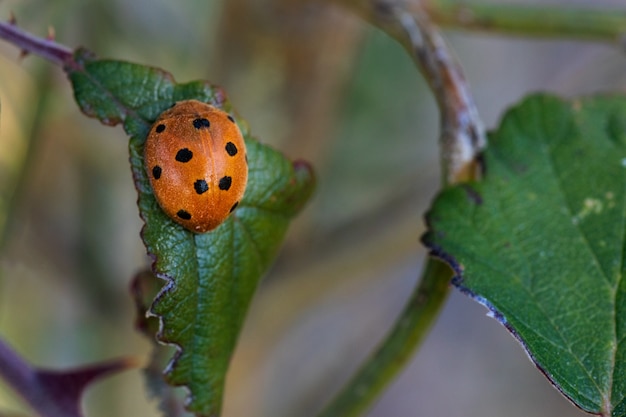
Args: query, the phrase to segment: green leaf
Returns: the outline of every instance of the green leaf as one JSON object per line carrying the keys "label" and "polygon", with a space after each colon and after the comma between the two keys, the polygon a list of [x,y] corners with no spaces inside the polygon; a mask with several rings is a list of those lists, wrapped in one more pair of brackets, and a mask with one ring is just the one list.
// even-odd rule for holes
{"label": "green leaf", "polygon": [[170,220],[159,207],[152,193],[143,163],[143,144],[150,126],[159,114],[179,100],[195,99],[210,103],[227,111],[232,111],[221,90],[204,82],[176,84],[171,75],[161,70],[119,61],[95,60],[86,53],[77,52],[76,68],[67,69],[74,86],[76,99],[85,113],[109,124],[122,123],[130,136],[130,159],[135,183],[139,196],[138,202],[141,216],[146,223],[142,231],[143,240],[154,261],[153,272],[168,282],[155,300],[150,312],[161,317],[162,326],[158,336],[160,341],[177,345],[179,351],[165,372],[170,384],[186,386],[190,392],[188,409],[200,416],[216,416],[220,414],[226,371],[250,301],[260,278],[269,267],[279,248],[291,218],[296,215],[313,191],[314,181],[312,170],[305,162],[292,163],[278,152],[258,142],[250,136],[242,120],[237,119],[245,138],[249,163],[248,185],[243,199],[235,212],[218,228],[207,234],[193,234]]}
{"label": "green leaf", "polygon": [[571,401],[588,412],[617,417],[626,415],[626,282],[623,278],[626,235],[626,99],[622,97],[599,97],[568,101],[540,94],[528,99],[508,113],[493,136],[484,157],[486,172],[483,182],[467,184],[445,190],[439,195],[427,217],[429,229],[423,241],[455,269],[457,286],[493,311],[494,315],[518,338],[538,367]]}

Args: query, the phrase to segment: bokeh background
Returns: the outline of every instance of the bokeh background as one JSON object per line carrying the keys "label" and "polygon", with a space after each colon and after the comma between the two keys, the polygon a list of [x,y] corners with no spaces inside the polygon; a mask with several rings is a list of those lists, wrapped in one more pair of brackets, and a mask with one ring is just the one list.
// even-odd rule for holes
{"label": "bokeh background", "polygon": [[[69,46],[85,46],[99,55],[153,65],[171,71],[178,80],[207,79],[224,87],[256,136],[292,157],[310,160],[318,170],[319,188],[311,204],[293,224],[280,257],[260,287],[251,309],[229,374],[224,416],[313,417],[387,332],[418,279],[425,252],[418,240],[424,230],[422,216],[440,186],[437,147],[438,117],[434,102],[413,62],[393,40],[340,8],[287,0],[170,0],[5,0],[0,3],[0,18],[8,19],[12,11],[23,28],[43,36],[52,25],[58,41]],[[79,113],[63,71],[34,56],[21,59],[16,48],[0,41],[0,218],[9,218],[0,256],[0,335],[30,361],[50,367],[68,367],[120,356],[134,356],[145,363],[152,346],[133,330],[134,309],[128,289],[131,277],[149,263],[139,237],[140,225],[128,161],[127,140],[121,128],[105,127]],[[367,416],[503,416],[573,416],[584,415],[552,388],[514,339],[477,304],[455,291],[422,349]],[[585,42],[510,38],[448,31],[446,35],[466,71],[486,126],[493,129],[505,109],[532,91],[545,90],[568,96],[604,91],[625,92],[626,59],[617,47]],[[91,386],[84,402],[87,417],[158,416],[155,400],[147,397],[141,370],[130,370]],[[0,409],[27,414],[28,410],[0,380]],[[594,1],[566,1],[562,4],[594,5]]]}

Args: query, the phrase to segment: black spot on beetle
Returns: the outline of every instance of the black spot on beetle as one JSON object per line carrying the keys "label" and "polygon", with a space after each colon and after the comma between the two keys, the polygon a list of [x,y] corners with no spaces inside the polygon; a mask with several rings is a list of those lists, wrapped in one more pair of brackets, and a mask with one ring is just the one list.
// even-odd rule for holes
{"label": "black spot on beetle", "polygon": [[177,212],[177,216],[182,219],[185,220],[190,220],[191,218],[191,214],[186,211],[181,209]]}
{"label": "black spot on beetle", "polygon": [[156,133],[162,133],[166,128],[165,124],[159,124],[155,129]]}
{"label": "black spot on beetle", "polygon": [[235,156],[238,152],[238,150],[235,144],[231,142],[228,142],[225,147],[225,149],[229,156]]}
{"label": "black spot on beetle", "polygon": [[209,188],[207,182],[203,179],[198,179],[200,180],[196,180],[194,184],[194,188],[197,194],[202,194],[206,192]]}
{"label": "black spot on beetle", "polygon": [[230,213],[232,213],[237,207],[239,203],[238,201],[234,203],[230,210]]}
{"label": "black spot on beetle", "polygon": [[159,166],[157,165],[153,167],[152,172],[153,178],[157,180],[160,179],[162,172],[162,168]]}
{"label": "black spot on beetle", "polygon": [[199,129],[206,129],[210,127],[210,123],[208,119],[204,118],[198,118],[193,120],[193,124],[194,128]]}
{"label": "black spot on beetle", "polygon": [[192,151],[187,148],[182,148],[177,152],[176,157],[175,156],[176,161],[184,163],[188,162],[192,159],[193,155]]}
{"label": "black spot on beetle", "polygon": [[232,178],[229,176],[225,176],[221,178],[219,182],[219,188],[222,190],[229,190],[231,186],[232,182]]}

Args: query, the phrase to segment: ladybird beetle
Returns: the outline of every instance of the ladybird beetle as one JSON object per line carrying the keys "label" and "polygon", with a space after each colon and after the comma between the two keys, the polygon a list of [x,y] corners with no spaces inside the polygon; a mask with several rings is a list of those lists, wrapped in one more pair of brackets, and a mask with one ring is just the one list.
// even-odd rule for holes
{"label": "ladybird beetle", "polygon": [[243,137],[232,116],[225,112],[205,103],[195,100],[187,100],[178,102],[159,116],[151,128],[146,140],[144,152],[145,167],[156,199],[162,209],[169,217],[189,230],[196,233],[208,232],[222,223],[237,206],[243,196],[247,182],[248,172],[245,143]]}

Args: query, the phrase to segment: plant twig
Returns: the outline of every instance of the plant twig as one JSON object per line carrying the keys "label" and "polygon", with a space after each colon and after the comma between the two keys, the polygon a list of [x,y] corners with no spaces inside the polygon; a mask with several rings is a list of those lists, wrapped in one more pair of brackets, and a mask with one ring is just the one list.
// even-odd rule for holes
{"label": "plant twig", "polygon": [[28,364],[14,351],[0,338],[0,376],[12,386],[16,391],[24,396],[28,395],[29,389],[29,381],[33,379],[32,370]]}
{"label": "plant twig", "polygon": [[52,29],[47,38],[40,38],[20,29],[16,24],[15,19],[5,22],[0,22],[0,38],[20,48],[23,54],[32,54],[37,55],[63,67],[73,64],[73,55],[72,50],[65,46],[55,42],[53,39],[54,35]]}
{"label": "plant twig", "polygon": [[83,417],[80,408],[80,401],[83,391],[91,382],[108,374],[137,366],[133,360],[121,359],[100,363],[77,369],[61,371],[53,371],[34,367],[17,354],[9,345],[0,338],[0,378],[4,379],[26,402],[34,410],[42,417]]}
{"label": "plant twig", "polygon": [[413,355],[416,348],[425,337],[438,315],[447,298],[449,291],[452,273],[449,267],[441,262],[431,259],[427,264],[419,285],[409,300],[405,308],[393,329],[375,353],[336,397],[317,417],[356,417],[366,411],[387,386],[406,365]]}
{"label": "plant twig", "polygon": [[[461,68],[440,34],[431,23],[426,14],[419,11],[413,14],[396,7],[394,14],[405,33],[406,40],[403,42],[421,69],[427,80],[439,106],[441,121],[441,135],[440,139],[443,177],[445,183],[450,184],[475,178],[479,175],[475,156],[486,146],[485,132],[470,90]],[[422,44],[418,44],[420,35],[422,39]]]}
{"label": "plant twig", "polygon": [[[11,14],[11,18],[6,22],[0,22],[0,39],[3,39],[21,49],[22,56],[33,54],[38,55],[52,62],[65,68],[75,68],[77,64],[74,59],[72,50],[63,45],[54,42],[54,31],[51,27],[46,38],[40,38],[33,35],[20,29],[17,25],[15,17]],[[0,219],[0,250],[4,247],[11,227],[10,220],[17,200],[17,196],[22,188],[20,186],[25,177],[25,170],[32,152],[27,152],[26,158],[15,171],[15,183],[14,187],[6,192],[8,199],[4,219]],[[48,89],[43,88],[42,98],[37,102],[38,106],[35,114],[37,117],[41,116],[41,111],[45,103]],[[36,139],[38,135],[30,135],[31,141]],[[43,83],[47,83],[47,76],[43,76]],[[32,126],[38,126],[38,123],[33,123]],[[32,144],[29,143],[29,151]]]}
{"label": "plant twig", "polygon": [[401,6],[405,3],[398,0],[337,0],[342,4],[355,11],[368,21],[392,36],[404,46],[426,79],[437,101],[441,116],[441,152],[443,176],[444,183],[453,183],[477,176],[475,157],[484,147],[486,143],[484,130],[469,88],[461,69],[439,32],[435,28],[425,13],[420,8],[414,8],[410,11]]}
{"label": "plant twig", "polygon": [[626,50],[626,10],[592,8],[554,7],[489,3],[483,3],[472,1],[428,0],[408,0],[412,3],[423,3],[425,9],[432,20],[440,25],[455,28],[460,28],[485,32],[524,36],[572,38],[615,43]]}
{"label": "plant twig", "polygon": [[[443,39],[424,13],[420,10],[407,11],[400,0],[338,0],[343,4],[392,36],[405,47],[425,77],[437,101],[441,116],[441,128],[440,147],[444,183],[449,184],[477,178],[479,174],[476,157],[486,144],[484,130],[467,83],[458,64]],[[450,289],[451,270],[443,263],[431,258],[427,262],[420,281],[391,332],[360,370],[318,417],[356,417],[366,410],[404,367],[427,334],[444,304]]]}

